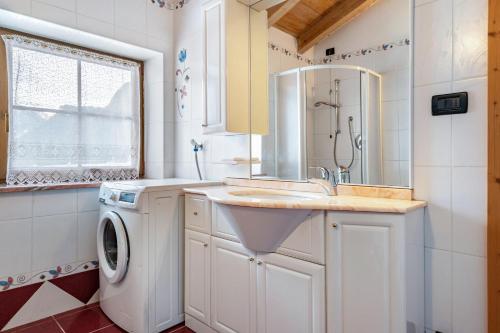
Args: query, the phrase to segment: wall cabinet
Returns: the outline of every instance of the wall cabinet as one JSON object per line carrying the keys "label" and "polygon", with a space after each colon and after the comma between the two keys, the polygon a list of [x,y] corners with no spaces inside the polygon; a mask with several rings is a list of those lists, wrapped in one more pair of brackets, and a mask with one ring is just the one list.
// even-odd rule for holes
{"label": "wall cabinet", "polygon": [[[251,69],[250,62],[250,45],[261,50],[267,50],[267,17],[264,12],[256,12],[238,0],[209,0],[202,3],[203,73],[203,114],[202,125],[204,134],[219,133],[250,133],[250,108],[254,109],[256,113],[252,115],[252,134],[268,134],[268,119],[267,102],[263,105],[262,100],[267,101],[267,82],[267,64],[264,68]],[[251,39],[250,28],[250,19],[254,24],[258,23],[263,29],[253,29]],[[250,93],[251,78],[261,82],[253,88],[257,91]],[[250,96],[257,92],[255,101],[259,104],[253,108]]]}

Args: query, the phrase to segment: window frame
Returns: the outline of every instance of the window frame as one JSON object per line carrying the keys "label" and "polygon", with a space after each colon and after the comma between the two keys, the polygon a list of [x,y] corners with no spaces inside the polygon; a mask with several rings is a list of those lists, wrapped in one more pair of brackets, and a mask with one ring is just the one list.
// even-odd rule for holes
{"label": "window frame", "polygon": [[[114,54],[80,46],[64,42],[5,28],[0,26],[0,35],[5,34],[15,34],[73,48],[134,62],[139,65],[139,101],[140,105],[139,116],[140,140],[139,145],[140,149],[139,164],[139,178],[144,177],[145,164],[144,157],[144,89],[144,61],[129,58]],[[8,78],[7,59],[4,41],[0,37],[0,184],[5,184],[6,178],[8,158],[8,136],[9,112],[8,108],[9,104],[8,95]],[[59,113],[65,113],[65,110],[53,110],[44,108],[44,111],[48,111]],[[37,112],[34,107],[27,107],[26,109],[32,112]],[[100,117],[111,117],[101,114]],[[66,183],[69,185],[75,185],[75,183]]]}

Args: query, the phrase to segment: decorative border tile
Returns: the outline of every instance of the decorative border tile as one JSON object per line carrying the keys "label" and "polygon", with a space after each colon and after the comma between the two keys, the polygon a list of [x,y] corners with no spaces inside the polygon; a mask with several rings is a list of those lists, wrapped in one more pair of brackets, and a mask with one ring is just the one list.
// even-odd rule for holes
{"label": "decorative border tile", "polygon": [[34,273],[23,273],[15,275],[3,277],[0,277],[0,292],[40,282],[51,280],[60,277],[70,275],[99,268],[98,260],[93,261],[88,261],[59,265],[56,267]]}
{"label": "decorative border tile", "polygon": [[407,38],[403,38],[403,39],[378,45],[336,55],[326,57],[319,59],[311,59],[304,56],[288,49],[280,46],[272,42],[268,43],[268,48],[273,51],[282,53],[284,55],[293,57],[300,61],[303,61],[310,65],[325,64],[331,63],[334,61],[343,61],[349,59],[353,57],[365,56],[370,55],[374,53],[390,50],[396,47],[405,47],[411,44],[410,40]]}

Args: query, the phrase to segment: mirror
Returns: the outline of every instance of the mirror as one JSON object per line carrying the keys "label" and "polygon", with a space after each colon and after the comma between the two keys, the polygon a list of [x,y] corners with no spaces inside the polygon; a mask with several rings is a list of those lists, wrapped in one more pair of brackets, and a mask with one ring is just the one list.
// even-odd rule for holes
{"label": "mirror", "polygon": [[[411,50],[411,0],[261,0],[253,5],[250,10],[251,54],[251,124],[259,124],[259,128],[252,127],[251,134],[252,178],[303,181],[313,178],[327,179],[335,183],[406,187],[411,187],[411,93]],[[262,122],[268,125],[263,131]]]}

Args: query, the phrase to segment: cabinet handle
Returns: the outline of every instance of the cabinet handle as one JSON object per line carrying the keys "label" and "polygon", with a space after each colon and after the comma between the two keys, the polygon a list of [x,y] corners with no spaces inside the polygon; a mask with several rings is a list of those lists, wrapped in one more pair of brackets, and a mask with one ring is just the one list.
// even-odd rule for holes
{"label": "cabinet handle", "polygon": [[255,259],[252,257],[250,257],[249,260],[251,262],[253,262]]}
{"label": "cabinet handle", "polygon": [[333,222],[332,227],[336,229],[337,228],[337,224],[335,222],[334,224]]}
{"label": "cabinet handle", "polygon": [[208,247],[208,244],[206,243],[203,244],[204,247]]}
{"label": "cabinet handle", "polygon": [[193,212],[193,213],[196,217],[198,214],[198,212]]}
{"label": "cabinet handle", "polygon": [[257,261],[257,265],[262,265],[262,261],[258,260],[260,261]]}

